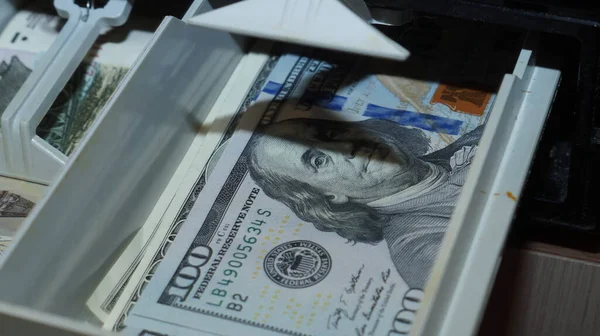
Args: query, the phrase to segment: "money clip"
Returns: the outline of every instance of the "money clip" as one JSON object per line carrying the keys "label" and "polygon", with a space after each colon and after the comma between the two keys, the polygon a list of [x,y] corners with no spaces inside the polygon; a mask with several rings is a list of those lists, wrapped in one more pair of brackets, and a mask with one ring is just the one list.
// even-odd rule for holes
{"label": "money clip", "polygon": [[186,21],[190,24],[225,31],[231,33],[298,44],[302,45],[400,61],[406,60],[410,55],[409,51],[379,31],[368,22],[372,21],[369,10],[363,0],[285,0],[281,1],[263,0],[245,0],[192,17]]}
{"label": "money clip", "polygon": [[72,75],[83,60],[97,38],[106,27],[119,26],[126,22],[131,11],[131,1],[123,0],[109,0],[103,8],[95,8],[93,0],[88,0],[85,7],[80,7],[72,0],[54,0],[54,6],[61,17],[68,19],[50,49],[45,52],[25,82],[2,115],[1,126],[3,147],[9,172],[21,178],[46,184],[50,182],[66,162],[68,157],[35,135],[36,128]]}

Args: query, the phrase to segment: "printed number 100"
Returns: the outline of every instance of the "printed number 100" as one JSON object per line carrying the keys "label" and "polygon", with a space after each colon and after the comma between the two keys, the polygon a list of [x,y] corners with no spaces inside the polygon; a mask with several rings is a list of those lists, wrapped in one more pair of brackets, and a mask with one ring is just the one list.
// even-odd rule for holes
{"label": "printed number 100", "polygon": [[403,309],[398,312],[395,317],[392,325],[392,329],[389,331],[388,336],[394,336],[409,335],[411,329],[415,321],[416,314],[423,300],[424,292],[420,289],[411,289],[407,292],[406,292],[402,301]]}

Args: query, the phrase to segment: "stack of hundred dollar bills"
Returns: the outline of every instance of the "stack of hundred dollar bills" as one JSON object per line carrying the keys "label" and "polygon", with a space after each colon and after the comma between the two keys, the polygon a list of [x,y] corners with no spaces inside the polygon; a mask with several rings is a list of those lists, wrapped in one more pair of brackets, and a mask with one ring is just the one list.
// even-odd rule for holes
{"label": "stack of hundred dollar bills", "polygon": [[457,200],[478,147],[478,143],[504,74],[512,71],[523,36],[470,22],[460,25],[440,19],[418,19],[401,33],[400,43],[413,53],[408,62],[396,63],[310,49],[293,49],[277,45],[268,58],[246,97],[222,127],[211,147],[201,147],[171,199],[163,201],[164,210],[147,222],[90,298],[87,306],[103,322],[106,329],[144,335],[407,335],[423,298],[423,292]]}
{"label": "stack of hundred dollar bills", "polygon": [[[103,33],[62,91],[36,130],[37,135],[66,155],[71,154],[96,117],[150,38],[157,22],[135,19],[123,26]],[[35,67],[36,62],[51,45],[58,35],[65,20],[57,16],[51,4],[43,2],[32,2],[12,18],[0,35],[0,117]],[[0,257],[9,244],[20,223],[26,218],[35,204],[45,193],[47,186],[0,176]]]}

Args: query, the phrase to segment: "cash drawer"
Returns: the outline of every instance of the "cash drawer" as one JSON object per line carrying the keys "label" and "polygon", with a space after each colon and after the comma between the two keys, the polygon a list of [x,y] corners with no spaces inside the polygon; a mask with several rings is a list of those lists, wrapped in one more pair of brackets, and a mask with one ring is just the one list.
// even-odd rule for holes
{"label": "cash drawer", "polygon": [[[9,334],[80,335],[107,335],[86,304],[95,288],[102,282],[108,269],[131,244],[146,244],[142,236],[170,234],[145,229],[154,226],[159,231],[169,204],[189,200],[195,180],[189,179],[209,162],[201,154],[215,150],[223,131],[252,89],[252,85],[271,58],[272,44],[267,41],[257,41],[189,25],[184,20],[211,9],[217,1],[196,0],[182,20],[167,16],[125,78],[48,192],[21,227],[13,245],[0,264],[0,325]],[[513,71],[504,76],[480,141],[478,151],[458,201],[418,312],[410,305],[399,311],[391,325],[390,333],[401,335],[409,332],[425,335],[466,335],[475,331],[493,281],[506,236],[545,121],[551,107],[561,71],[536,65],[535,34],[531,33],[518,54]],[[152,334],[155,325],[149,323],[146,331],[127,328],[122,332],[134,334]]]}

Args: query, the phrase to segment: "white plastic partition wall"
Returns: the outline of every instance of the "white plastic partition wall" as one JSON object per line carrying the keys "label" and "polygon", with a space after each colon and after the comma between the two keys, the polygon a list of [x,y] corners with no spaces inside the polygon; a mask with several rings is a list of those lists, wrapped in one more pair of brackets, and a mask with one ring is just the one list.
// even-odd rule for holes
{"label": "white plastic partition wall", "polygon": [[476,334],[501,260],[502,252],[527,175],[548,115],[555,97],[561,74],[558,70],[536,66],[536,53],[537,38],[534,34],[529,36],[526,46],[522,51],[512,74],[506,74],[478,148],[478,153],[471,167],[469,176],[464,186],[443,243],[432,275],[425,291],[425,303],[420,310],[411,335],[432,335],[447,336]]}
{"label": "white plastic partition wall", "polygon": [[[83,140],[47,194],[23,224],[12,246],[0,265],[0,307],[17,307],[10,315],[0,314],[2,333],[13,335],[22,334],[22,329],[5,330],[4,326],[18,327],[18,322],[36,318],[41,312],[67,317],[70,325],[77,326],[77,321],[84,320],[85,302],[92,289],[97,285],[119,248],[143,223],[180,162],[196,133],[196,123],[200,125],[243,55],[244,46],[228,34],[190,26],[173,17],[166,17],[149,44],[101,113],[97,122]],[[193,14],[213,9],[208,1],[198,0],[194,5]],[[49,335],[45,329],[39,329],[37,334]],[[58,327],[47,326],[53,331]]]}

